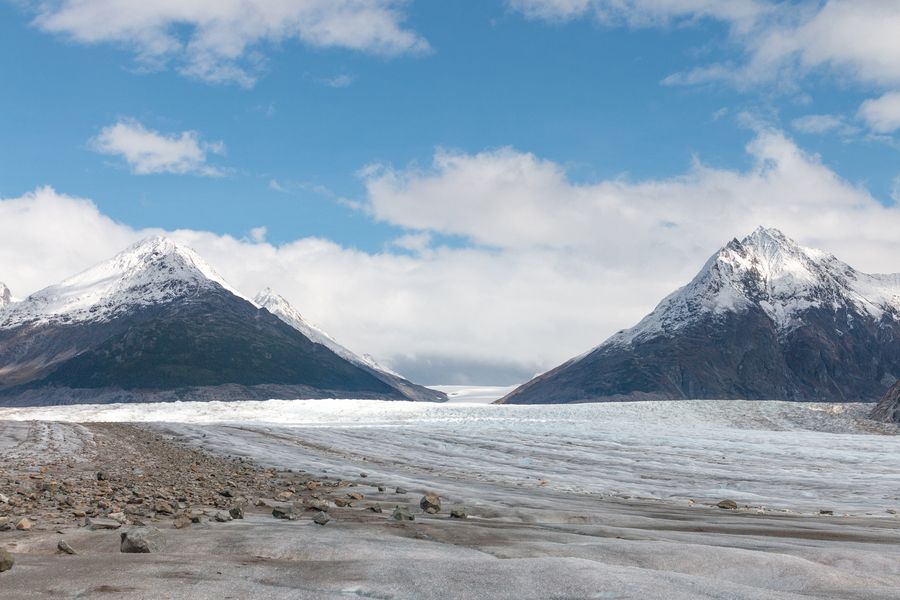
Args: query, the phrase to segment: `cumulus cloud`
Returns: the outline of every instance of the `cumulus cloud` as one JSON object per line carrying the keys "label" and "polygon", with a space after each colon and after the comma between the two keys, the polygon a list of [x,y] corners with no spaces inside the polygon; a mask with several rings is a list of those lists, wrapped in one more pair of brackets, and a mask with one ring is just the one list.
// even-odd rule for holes
{"label": "cumulus cloud", "polygon": [[829,0],[822,2],[778,2],[767,0],[508,0],[509,5],[529,17],[553,21],[590,17],[605,25],[637,27],[658,26],[708,19],[719,21],[729,25],[732,40],[745,54],[743,64],[718,64],[704,65],[683,73],[672,74],[665,82],[675,84],[693,84],[714,80],[727,80],[742,86],[777,80],[790,80],[816,70],[826,69],[853,80],[884,86],[900,85],[900,38],[896,34],[900,26],[900,4],[880,0]]}
{"label": "cumulus cloud", "polygon": [[113,43],[133,49],[140,63],[158,69],[172,62],[182,74],[213,83],[235,83],[247,87],[254,85],[267,46],[293,39],[316,48],[341,48],[387,56],[428,51],[428,41],[403,26],[405,0],[158,0],[136,3],[131,0],[49,0],[32,3],[37,13],[34,23],[43,31],[63,35],[74,41],[88,44]]}
{"label": "cumulus cloud", "polygon": [[218,176],[224,174],[220,168],[207,164],[208,154],[223,154],[226,148],[222,142],[203,142],[196,131],[187,131],[177,134],[165,134],[145,128],[142,124],[132,119],[125,119],[104,128],[89,144],[92,149],[99,153],[121,157],[127,162],[133,173],[143,175],[164,173]]}
{"label": "cumulus cloud", "polygon": [[891,133],[900,128],[900,92],[889,92],[876,99],[869,99],[862,103],[857,115],[874,131],[880,133]]}
{"label": "cumulus cloud", "polygon": [[[679,178],[631,181],[623,178],[576,184],[557,163],[510,148],[468,154],[438,151],[429,169],[374,167],[364,171],[368,212],[406,232],[380,252],[364,252],[319,238],[306,238],[280,245],[192,230],[166,232],[199,251],[234,286],[250,296],[269,284],[288,297],[300,310],[354,350],[369,353],[425,383],[436,383],[440,372],[460,383],[479,376],[482,383],[514,383],[588,349],[618,329],[633,325],[665,295],[689,280],[712,253],[734,236],[743,236],[761,224],[778,227],[803,243],[830,251],[854,266],[870,272],[900,272],[899,209],[883,205],[863,188],[844,180],[778,130],[760,128],[746,147],[752,166],[744,170],[717,169],[697,161]],[[115,254],[129,243],[159,230],[137,230],[107,218],[89,201],[42,188],[21,197],[0,200],[0,278],[20,297]],[[468,242],[448,246],[437,243],[443,233]]]}

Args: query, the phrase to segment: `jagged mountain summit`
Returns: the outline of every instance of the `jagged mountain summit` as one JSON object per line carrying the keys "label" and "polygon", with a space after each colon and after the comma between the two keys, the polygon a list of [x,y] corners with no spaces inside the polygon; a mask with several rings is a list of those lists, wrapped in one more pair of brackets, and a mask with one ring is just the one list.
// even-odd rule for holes
{"label": "jagged mountain summit", "polygon": [[828,253],[801,246],[776,229],[760,228],[741,240],[734,239],[712,256],[692,282],[668,296],[633,328],[619,332],[594,349],[524,384],[499,401],[503,403],[558,403],[627,400],[680,399],[771,399],[805,401],[876,401],[900,374],[900,275],[871,275],[859,272]]}
{"label": "jagged mountain summit", "polygon": [[321,329],[308,321],[291,305],[289,301],[269,288],[265,288],[254,298],[254,302],[267,310],[314,342],[325,346],[341,357],[367,371],[380,380],[402,391],[409,399],[425,401],[444,401],[448,398],[445,393],[412,383],[396,373],[380,365],[369,355],[358,355],[342,345]]}
{"label": "jagged mountain summit", "polygon": [[0,405],[32,405],[104,402],[342,397],[405,400],[410,396],[292,327],[232,289],[197,253],[164,237],[156,237],[139,242],[108,261],[0,309]]}

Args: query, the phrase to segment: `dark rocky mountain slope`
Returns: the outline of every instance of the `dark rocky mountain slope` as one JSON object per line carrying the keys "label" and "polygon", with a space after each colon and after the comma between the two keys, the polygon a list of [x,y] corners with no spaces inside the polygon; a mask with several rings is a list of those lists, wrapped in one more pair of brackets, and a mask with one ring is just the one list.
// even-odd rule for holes
{"label": "dark rocky mountain slope", "polygon": [[519,404],[672,399],[770,399],[800,401],[875,402],[900,375],[900,275],[869,275],[857,271],[828,253],[800,246],[776,230],[761,228],[742,240],[733,240],[713,256],[690,283],[667,297],[635,327],[617,333],[599,346],[517,388],[498,402]]}

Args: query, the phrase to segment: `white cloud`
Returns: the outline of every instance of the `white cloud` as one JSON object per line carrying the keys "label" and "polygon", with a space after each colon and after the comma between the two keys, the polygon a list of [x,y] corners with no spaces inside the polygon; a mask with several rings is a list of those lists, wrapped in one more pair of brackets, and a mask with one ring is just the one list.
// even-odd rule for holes
{"label": "white cloud", "polygon": [[[900,271],[900,209],[884,206],[862,188],[844,180],[777,130],[760,129],[746,147],[753,166],[744,171],[717,169],[698,162],[681,177],[636,181],[614,179],[585,184],[572,182],[561,165],[508,148],[473,154],[438,152],[430,169],[370,169],[365,172],[369,211],[381,219],[410,230],[396,242],[399,251],[364,252],[312,237],[279,245],[191,230],[168,232],[200,251],[227,280],[249,295],[270,284],[296,303],[300,310],[353,349],[371,354],[416,376],[450,365],[464,373],[482,368],[523,378],[584,351],[618,329],[632,325],[664,296],[693,276],[710,254],[734,236],[742,236],[761,224],[779,227],[803,243],[829,250],[858,268],[872,272]],[[133,241],[158,230],[136,230],[105,217],[92,203],[42,188],[19,198],[0,200],[0,277],[21,297],[112,255]],[[435,234],[459,235],[473,243],[454,248],[435,244]]]}
{"label": "white cloud", "polygon": [[223,174],[222,170],[207,163],[208,153],[223,154],[226,148],[222,142],[203,142],[196,131],[188,131],[177,134],[165,134],[145,128],[141,123],[131,119],[125,119],[102,129],[99,135],[90,141],[90,147],[100,153],[122,157],[128,164],[133,173],[142,175],[164,173],[218,176]]}
{"label": "white cloud", "polygon": [[808,115],[794,119],[791,124],[794,129],[803,133],[814,134],[823,134],[835,132],[843,136],[853,136],[860,132],[859,128],[848,123],[844,117],[839,115],[823,114],[815,114],[813,115]]}
{"label": "white cloud", "polygon": [[881,133],[891,133],[900,128],[900,92],[889,92],[876,99],[869,99],[862,103],[858,112],[858,116],[865,121],[870,128],[876,132]]}
{"label": "white cloud", "polygon": [[348,87],[353,83],[355,78],[353,76],[346,74],[341,74],[329,78],[323,79],[322,82],[329,87],[338,88],[344,88]]}
{"label": "white cloud", "polygon": [[256,243],[261,243],[265,242],[267,237],[268,231],[267,227],[262,226],[251,228],[249,234],[250,240]]}
{"label": "white cloud", "polygon": [[34,23],[43,31],[64,35],[75,41],[88,44],[115,43],[132,49],[142,64],[155,69],[173,62],[182,74],[210,82],[226,82],[252,87],[264,59],[263,52],[267,47],[293,38],[315,48],[341,48],[383,55],[425,52],[429,47],[426,40],[403,26],[405,0],[158,0],[137,3],[132,0],[49,0],[33,3],[38,13]]}
{"label": "white cloud", "polygon": [[702,19],[712,19],[727,23],[731,32],[731,38],[745,53],[744,64],[715,64],[700,66],[687,72],[672,75],[664,82],[676,84],[694,84],[714,80],[726,80],[741,86],[781,80],[790,82],[797,77],[819,69],[827,69],[849,79],[884,86],[900,85],[900,36],[895,35],[900,28],[900,4],[881,0],[829,0],[822,2],[779,2],[761,0],[508,0],[509,5],[532,18],[551,20],[566,20],[589,16],[606,25],[624,25],[632,27],[662,26]]}

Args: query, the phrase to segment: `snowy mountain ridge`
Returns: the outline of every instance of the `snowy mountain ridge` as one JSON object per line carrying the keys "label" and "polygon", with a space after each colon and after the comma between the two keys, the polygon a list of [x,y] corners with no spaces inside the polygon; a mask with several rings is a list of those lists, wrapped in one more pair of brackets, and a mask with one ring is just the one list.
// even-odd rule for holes
{"label": "snowy mountain ridge", "polygon": [[166,237],[156,236],[140,241],[109,260],[61,282],[34,293],[24,300],[10,305],[0,316],[0,329],[27,324],[52,323],[72,323],[110,320],[136,307],[148,306],[194,295],[201,290],[219,286],[241,298],[248,300],[233,288],[207,263],[194,251]]}
{"label": "snowy mountain ridge", "polygon": [[299,331],[312,341],[328,348],[343,358],[355,364],[367,367],[393,375],[399,375],[376,363],[375,359],[367,354],[360,356],[342,345],[320,328],[306,320],[290,303],[287,299],[267,287],[254,297],[254,302]]}
{"label": "snowy mountain ridge", "polygon": [[826,252],[801,246],[776,229],[760,227],[742,240],[734,239],[712,256],[692,281],[663,299],[657,307],[634,327],[617,333],[595,349],[607,346],[626,346],[660,335],[670,336],[699,319],[728,312],[738,312],[758,305],[774,323],[779,332],[784,333],[802,325],[802,313],[811,308],[825,308],[835,311],[844,309],[879,320],[885,317],[900,321],[900,274],[872,275],[859,272]]}

